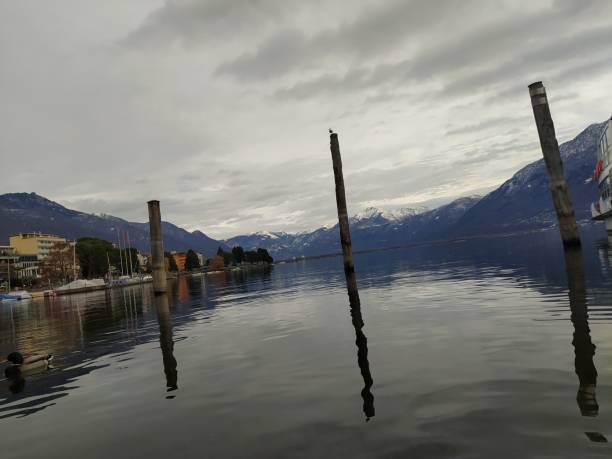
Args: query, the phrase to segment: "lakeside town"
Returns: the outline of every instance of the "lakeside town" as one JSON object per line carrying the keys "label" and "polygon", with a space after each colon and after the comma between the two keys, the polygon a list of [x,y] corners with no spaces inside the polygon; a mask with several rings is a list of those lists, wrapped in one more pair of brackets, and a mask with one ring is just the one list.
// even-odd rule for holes
{"label": "lakeside town", "polygon": [[[33,296],[52,296],[60,294],[77,293],[115,287],[152,282],[150,254],[141,252],[129,244],[129,234],[120,234],[116,243],[93,237],[82,237],[73,241],[58,235],[36,232],[24,232],[9,236],[8,245],[0,245],[0,300],[14,300],[27,299]],[[193,250],[164,252],[164,268],[167,276],[171,278],[179,275],[211,273],[226,270],[237,270],[271,265],[274,261],[265,248],[246,252],[241,246],[235,246],[229,252],[219,248],[214,256],[208,257]]]}

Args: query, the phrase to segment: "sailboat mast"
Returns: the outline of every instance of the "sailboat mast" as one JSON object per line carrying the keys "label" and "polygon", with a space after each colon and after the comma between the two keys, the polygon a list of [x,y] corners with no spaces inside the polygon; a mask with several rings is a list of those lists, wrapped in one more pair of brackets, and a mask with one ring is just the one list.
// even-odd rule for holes
{"label": "sailboat mast", "polygon": [[106,254],[108,266],[108,273],[109,281],[112,281],[112,274],[110,260],[109,255],[107,250]]}
{"label": "sailboat mast", "polygon": [[133,276],[133,267],[131,253],[132,255],[131,245],[129,236],[129,232],[126,232],[127,238],[127,243],[129,247],[128,251],[129,257],[130,275],[132,278]]}
{"label": "sailboat mast", "polygon": [[76,239],[73,243],[73,280],[75,280],[77,279],[76,260]]}
{"label": "sailboat mast", "polygon": [[123,261],[121,249],[121,242],[119,229],[117,228],[118,245],[119,249],[120,260],[121,272],[121,276],[123,276]]}

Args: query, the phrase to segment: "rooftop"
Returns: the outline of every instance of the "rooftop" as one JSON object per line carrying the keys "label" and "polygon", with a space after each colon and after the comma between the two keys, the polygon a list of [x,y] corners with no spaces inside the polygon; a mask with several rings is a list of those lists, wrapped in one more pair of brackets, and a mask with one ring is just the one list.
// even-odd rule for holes
{"label": "rooftop", "polygon": [[32,238],[46,238],[61,239],[65,239],[62,237],[57,235],[47,234],[40,232],[32,232],[28,233],[17,233],[9,236],[11,237]]}

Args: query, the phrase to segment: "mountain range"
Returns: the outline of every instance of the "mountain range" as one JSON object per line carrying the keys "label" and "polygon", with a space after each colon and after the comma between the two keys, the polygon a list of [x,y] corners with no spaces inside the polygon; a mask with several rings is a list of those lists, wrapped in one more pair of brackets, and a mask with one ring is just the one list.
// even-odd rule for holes
{"label": "mountain range", "polygon": [[[412,243],[461,237],[528,231],[556,226],[556,217],[550,192],[548,188],[548,178],[544,161],[540,159],[522,168],[498,188],[483,197],[476,196],[464,197],[433,210],[419,209],[404,209],[399,213],[388,214],[372,207],[350,219],[353,247],[357,250],[398,246]],[[591,124],[576,137],[560,146],[564,169],[577,219],[584,221],[590,220],[590,203],[597,198],[597,185],[592,178],[597,152],[597,145],[605,123]],[[336,225],[330,228],[320,228],[312,232],[295,234],[277,233],[259,233],[231,238],[225,242],[230,246],[238,244],[246,248],[266,246],[272,255],[283,258],[300,255],[310,256],[340,251],[338,229]]]}
{"label": "mountain range", "polygon": [[[7,243],[9,235],[21,232],[40,232],[54,234],[71,239],[87,236],[97,237],[116,243],[119,237],[118,232],[123,234],[124,239],[129,232],[130,242],[132,246],[145,253],[150,251],[149,223],[136,223],[108,215],[95,215],[69,209],[59,204],[34,193],[8,193],[0,196],[0,244]],[[199,231],[189,232],[169,222],[162,222],[162,230],[164,238],[164,249],[170,251],[174,250],[181,251],[190,248],[205,255],[210,256],[215,254],[219,246],[226,247],[223,242],[214,240]]]}
{"label": "mountain range", "polygon": [[[524,231],[546,228],[556,225],[555,213],[548,186],[548,178],[543,160],[538,160],[522,168],[500,187],[483,197],[475,196],[464,197],[432,210],[421,208],[405,208],[390,212],[369,207],[350,219],[353,248],[357,250],[399,246],[419,242],[452,238]],[[0,243],[13,233],[37,231],[56,234],[72,239],[84,236],[93,236],[117,242],[117,231],[128,232],[133,246],[144,252],[149,252],[149,223],[137,223],[107,215],[97,215],[71,210],[34,193],[8,193],[0,196]],[[162,222],[165,249],[182,251],[190,248],[211,257],[220,246],[225,249],[240,244],[244,249],[266,248],[277,260],[298,256],[312,256],[340,252],[338,225],[300,233],[262,232],[238,236],[222,241],[212,239],[200,231],[189,232],[169,222]],[[592,179],[592,173],[596,160],[597,144],[605,123],[591,125],[573,139],[561,145],[560,149],[576,215],[579,220],[588,220],[590,216],[590,203],[597,198],[597,185]]]}

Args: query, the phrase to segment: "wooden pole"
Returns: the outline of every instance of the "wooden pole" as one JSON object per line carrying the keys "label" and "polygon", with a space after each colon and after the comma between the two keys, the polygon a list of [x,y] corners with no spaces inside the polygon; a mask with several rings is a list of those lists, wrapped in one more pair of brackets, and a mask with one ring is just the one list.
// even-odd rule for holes
{"label": "wooden pole", "polygon": [[[344,270],[348,281],[349,275],[353,274],[354,279],[354,267],[348,215],[346,200],[341,157],[337,133],[330,133],[330,147],[332,159],[335,183],[335,188],[337,208],[339,223],[339,228],[344,264]],[[353,289],[356,289],[356,281]],[[349,289],[353,286],[348,285]]]}
{"label": "wooden pole", "polygon": [[366,417],[366,422],[375,415],[374,398],[371,392],[373,381],[369,368],[367,338],[363,332],[364,323],[362,318],[360,300],[357,285],[353,259],[348,215],[338,135],[330,131],[330,147],[334,172],[336,199],[339,223],[339,230],[343,256],[344,268],[349,299],[351,316],[356,335],[356,343],[358,350],[358,363],[364,382],[364,387],[361,392],[363,403],[363,410]]}
{"label": "wooden pole", "polygon": [[575,215],[571,201],[569,189],[565,180],[562,161],[548,102],[545,88],[541,82],[536,82],[528,86],[541,147],[549,178],[549,185],[557,217],[562,240],[565,246],[580,246],[580,240]]}
{"label": "wooden pole", "polygon": [[153,283],[153,289],[156,294],[166,293],[167,283],[166,274],[164,266],[164,254],[162,234],[160,206],[160,202],[156,200],[148,201],[149,220],[150,228],[151,260]]}

